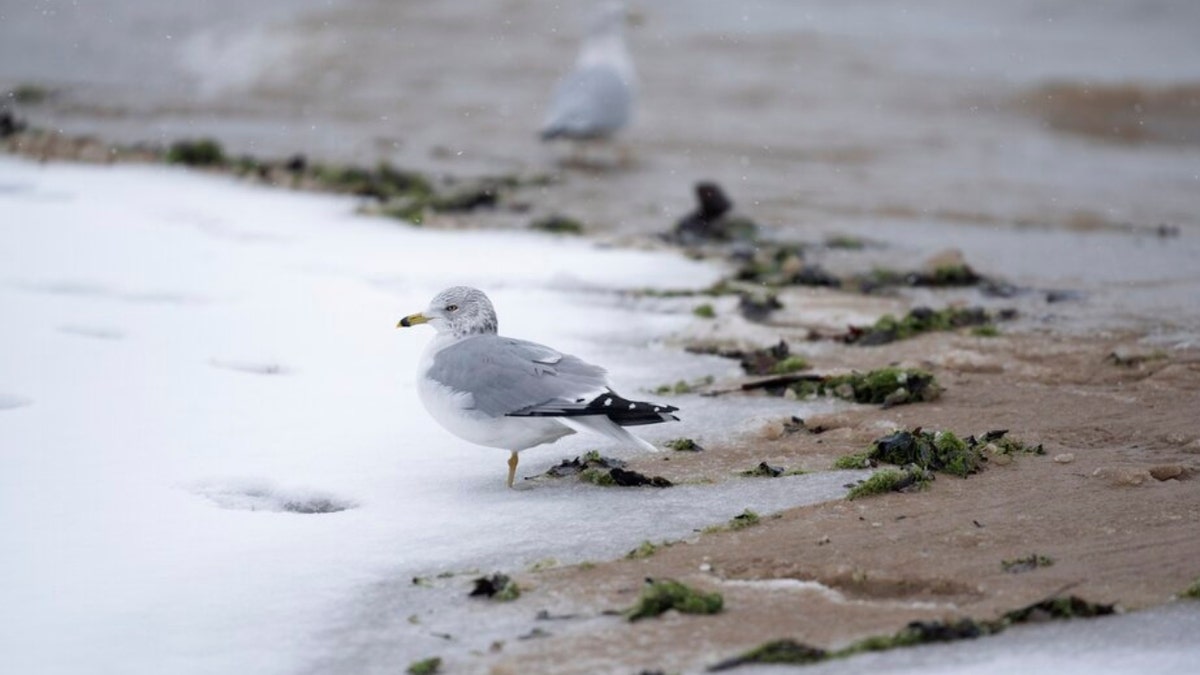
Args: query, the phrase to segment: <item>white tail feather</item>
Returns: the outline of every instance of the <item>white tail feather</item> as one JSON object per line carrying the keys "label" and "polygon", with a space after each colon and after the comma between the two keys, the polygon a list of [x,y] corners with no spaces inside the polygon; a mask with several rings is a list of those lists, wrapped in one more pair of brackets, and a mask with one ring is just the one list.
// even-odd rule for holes
{"label": "white tail feather", "polygon": [[587,416],[563,417],[556,417],[557,420],[577,431],[586,431],[606,436],[624,445],[634,445],[644,450],[657,453],[658,448],[628,431],[605,416],[599,415],[589,415]]}

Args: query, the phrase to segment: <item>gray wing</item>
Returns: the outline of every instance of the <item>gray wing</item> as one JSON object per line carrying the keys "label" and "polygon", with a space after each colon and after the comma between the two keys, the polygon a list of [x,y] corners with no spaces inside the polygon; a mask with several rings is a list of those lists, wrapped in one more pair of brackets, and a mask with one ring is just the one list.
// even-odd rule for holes
{"label": "gray wing", "polygon": [[593,397],[608,387],[604,369],[536,343],[490,335],[467,338],[442,350],[435,356],[427,376],[454,391],[468,393],[472,397],[470,407],[496,417],[553,402],[575,402],[579,399]]}
{"label": "gray wing", "polygon": [[630,117],[633,93],[631,88],[622,78],[618,70],[608,66],[592,66],[573,71],[558,85],[542,130],[543,139],[563,136],[574,138],[589,138],[609,135],[627,124]]}

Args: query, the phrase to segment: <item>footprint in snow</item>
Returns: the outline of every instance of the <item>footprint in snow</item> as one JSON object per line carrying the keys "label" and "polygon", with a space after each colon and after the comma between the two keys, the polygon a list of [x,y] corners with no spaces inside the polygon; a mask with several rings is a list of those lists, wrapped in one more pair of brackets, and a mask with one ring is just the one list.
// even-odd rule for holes
{"label": "footprint in snow", "polygon": [[126,336],[122,331],[110,328],[82,325],[63,325],[58,327],[59,332],[71,335],[88,338],[104,340],[120,340]]}
{"label": "footprint in snow", "polygon": [[241,361],[222,360],[212,359],[210,365],[217,368],[258,375],[288,375],[293,373],[293,370],[277,363],[267,362]]}
{"label": "footprint in snow", "polygon": [[0,410],[7,410],[19,408],[31,405],[34,401],[26,397],[12,394],[0,393]]}
{"label": "footprint in snow", "polygon": [[237,510],[285,512],[304,514],[319,514],[339,512],[357,507],[355,502],[320,491],[306,488],[281,488],[266,480],[254,479],[227,481],[205,481],[189,488],[193,493],[206,498],[221,508]]}
{"label": "footprint in snow", "polygon": [[184,306],[209,304],[213,299],[203,296],[184,292],[162,291],[128,292],[113,289],[98,283],[69,280],[46,282],[20,282],[13,284],[14,287],[27,292],[76,297],[87,297],[141,304],[159,304]]}

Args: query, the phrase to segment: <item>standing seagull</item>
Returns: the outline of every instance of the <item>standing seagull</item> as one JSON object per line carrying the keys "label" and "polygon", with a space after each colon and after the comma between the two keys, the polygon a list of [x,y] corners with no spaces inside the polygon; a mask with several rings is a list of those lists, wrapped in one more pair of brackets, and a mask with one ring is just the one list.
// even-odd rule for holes
{"label": "standing seagull", "polygon": [[472,443],[509,450],[507,486],[512,488],[520,451],[584,430],[604,435],[619,442],[655,451],[655,447],[622,428],[677,420],[675,407],[623,399],[610,388],[604,369],[536,343],[498,336],[497,318],[491,302],[481,290],[458,285],[438,293],[425,311],[402,318],[398,328],[428,323],[438,332],[423,354],[419,368],[418,396],[432,417],[451,433]]}
{"label": "standing seagull", "polygon": [[548,140],[561,137],[576,140],[606,139],[627,125],[631,118],[637,78],[624,39],[625,8],[622,2],[605,3],[592,20],[573,70],[559,82],[541,130],[541,139]]}

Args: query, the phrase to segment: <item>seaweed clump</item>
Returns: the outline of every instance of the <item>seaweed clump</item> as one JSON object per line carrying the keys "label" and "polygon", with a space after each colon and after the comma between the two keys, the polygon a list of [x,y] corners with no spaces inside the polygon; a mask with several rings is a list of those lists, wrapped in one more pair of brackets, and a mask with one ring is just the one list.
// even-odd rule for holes
{"label": "seaweed clump", "polygon": [[708,668],[710,672],[726,670],[749,664],[811,664],[868,652],[877,652],[925,644],[960,641],[999,634],[1013,625],[1040,621],[1098,617],[1113,614],[1116,610],[1113,605],[1092,603],[1075,596],[1051,598],[1008,612],[998,619],[982,621],[966,618],[950,621],[914,621],[893,634],[870,636],[835,651],[828,651],[789,639],[769,641],[742,654],[720,662]]}
{"label": "seaweed clump", "polygon": [[851,488],[847,495],[847,499],[852,500],[892,492],[911,492],[923,490],[933,478],[932,473],[914,465],[910,465],[902,470],[889,468],[878,471],[868,478]]}
{"label": "seaweed clump", "polygon": [[409,665],[406,671],[409,675],[434,675],[440,671],[442,661],[440,657],[433,657],[417,661]]}
{"label": "seaweed clump", "polygon": [[670,450],[682,452],[698,452],[703,451],[703,447],[690,438],[678,438],[667,441],[664,445]]}
{"label": "seaweed clump", "polygon": [[936,331],[947,331],[970,327],[993,325],[998,321],[1009,320],[1015,317],[1015,310],[1003,310],[997,313],[993,313],[981,307],[948,307],[937,311],[927,307],[916,307],[900,318],[890,314],[885,315],[870,326],[852,326],[842,338],[843,342],[862,346],[876,346],[910,338],[920,334]]}
{"label": "seaweed clump", "polygon": [[934,477],[933,472],[945,473],[965,478],[984,469],[990,455],[1008,455],[1018,452],[1043,455],[1042,445],[1030,446],[1018,441],[1006,438],[1007,430],[990,431],[977,438],[973,436],[963,439],[948,431],[927,431],[917,428],[912,431],[900,430],[878,439],[865,451],[839,457],[834,464],[835,469],[865,469],[884,463],[903,467],[903,470],[885,469],[854,486],[848,495],[850,499],[893,491],[909,492],[923,489]]}
{"label": "seaweed clump", "polygon": [[1051,566],[1055,563],[1054,559],[1048,556],[1037,554],[1029,554],[1031,555],[1013,559],[1006,559],[1001,562],[1001,567],[1003,571],[1016,574],[1031,571],[1038,568]]}
{"label": "seaweed clump", "polygon": [[520,597],[521,589],[508,575],[497,573],[492,575],[478,578],[473,581],[474,589],[469,593],[469,597],[480,597],[503,602],[515,600]]}
{"label": "seaweed clump", "polygon": [[842,281],[818,265],[808,264],[804,261],[804,246],[796,244],[759,245],[753,255],[741,265],[735,276],[737,280],[769,287],[796,286],[823,287],[836,288],[842,286]]}
{"label": "seaweed clump", "polygon": [[698,389],[711,385],[716,379],[710,375],[690,382],[686,380],[679,380],[673,384],[666,384],[660,385],[653,390],[656,395],[666,395],[673,394],[678,395],[692,393]]}
{"label": "seaweed clump", "polygon": [[166,161],[172,164],[182,164],[188,166],[217,166],[222,165],[227,161],[221,145],[215,140],[208,138],[193,140],[183,140],[177,141],[171,145],[167,152]]}
{"label": "seaweed clump", "polygon": [[869,457],[876,461],[903,466],[915,465],[922,469],[946,473],[964,478],[982,469],[984,459],[981,443],[973,438],[971,444],[948,431],[931,432],[918,429],[911,431],[899,431],[874,441]]}
{"label": "seaweed clump", "polygon": [[753,240],[757,233],[757,225],[746,218],[731,214],[733,203],[718,184],[711,182],[701,182],[696,184],[694,189],[697,203],[697,207],[678,221],[672,231],[663,236],[666,240],[679,245],[692,246],[710,243],[722,244],[737,241],[746,241]]}
{"label": "seaweed clump", "polygon": [[530,223],[529,228],[535,230],[555,234],[580,235],[584,233],[584,226],[580,221],[567,216],[556,214],[537,219]]}
{"label": "seaweed clump", "polygon": [[589,451],[582,456],[569,460],[564,460],[544,473],[543,476],[555,478],[577,475],[581,481],[600,486],[609,487],[613,486],[628,487],[648,486],[661,488],[673,486],[672,482],[660,476],[649,477],[639,472],[625,469],[624,461],[602,456],[596,451]]}
{"label": "seaweed clump", "polygon": [[636,548],[629,551],[624,558],[629,559],[641,559],[650,557],[662,549],[672,546],[674,542],[666,541],[656,544],[646,539]]}
{"label": "seaweed clump", "polygon": [[792,354],[787,342],[782,340],[778,343],[768,347],[750,350],[731,349],[709,346],[689,346],[686,350],[692,353],[710,354],[726,358],[737,359],[746,374],[755,376],[788,374],[809,368],[809,363],[801,356]]}
{"label": "seaweed clump", "polygon": [[940,396],[942,389],[933,374],[923,370],[888,367],[861,373],[856,371],[845,375],[829,376],[819,380],[806,379],[793,383],[788,387],[797,397],[804,398],[817,395],[833,395],[839,398],[864,404],[882,404],[885,408],[908,403],[933,401]]}
{"label": "seaweed clump", "polygon": [[1200,578],[1197,578],[1192,584],[1181,593],[1179,597],[1186,599],[1200,600]]}
{"label": "seaweed clump", "polygon": [[705,528],[702,532],[711,533],[725,531],[735,531],[744,529],[761,524],[761,516],[756,512],[750,509],[745,509],[742,513],[735,516],[723,525],[716,525]]}
{"label": "seaweed clump", "polygon": [[723,598],[719,592],[704,593],[675,580],[648,580],[638,601],[627,613],[628,621],[635,622],[643,619],[657,617],[672,609],[687,614],[716,614],[723,610]]}
{"label": "seaweed clump", "polygon": [[720,662],[708,668],[709,672],[717,672],[751,664],[785,664],[800,665],[811,664],[826,660],[830,654],[825,650],[789,639],[769,641],[742,654]]}

